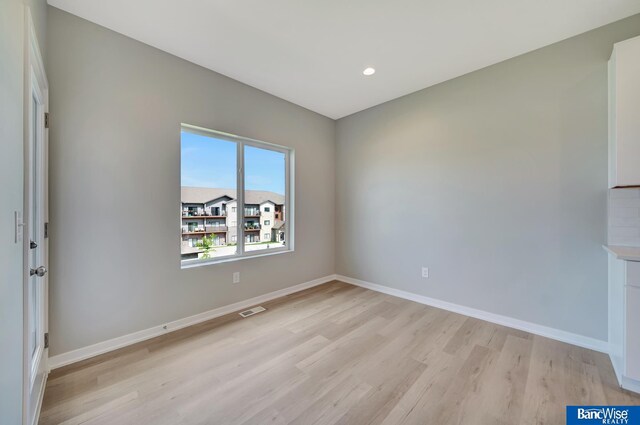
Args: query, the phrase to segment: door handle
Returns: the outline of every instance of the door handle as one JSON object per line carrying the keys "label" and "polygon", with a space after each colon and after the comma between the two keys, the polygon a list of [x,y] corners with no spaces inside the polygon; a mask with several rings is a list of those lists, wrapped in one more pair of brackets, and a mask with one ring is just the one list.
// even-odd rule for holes
{"label": "door handle", "polygon": [[30,269],[30,276],[32,276],[36,275],[39,277],[43,277],[47,272],[47,271],[46,267],[42,266],[39,267],[35,269]]}

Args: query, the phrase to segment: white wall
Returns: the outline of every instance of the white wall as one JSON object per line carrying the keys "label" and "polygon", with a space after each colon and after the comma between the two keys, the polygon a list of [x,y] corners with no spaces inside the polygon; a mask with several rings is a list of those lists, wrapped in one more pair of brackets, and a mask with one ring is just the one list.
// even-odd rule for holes
{"label": "white wall", "polygon": [[[49,69],[51,120],[51,237],[51,304],[50,327],[51,355],[55,355],[334,273],[335,136],[334,121],[56,9],[49,8]],[[293,147],[296,151],[296,252],[231,263],[181,270],[179,220],[180,194],[180,126],[182,122]],[[231,285],[233,271],[241,271],[241,284]]]}
{"label": "white wall", "polygon": [[4,425],[20,424],[22,420],[22,373],[23,313],[22,304],[23,294],[22,283],[23,261],[22,242],[14,243],[14,211],[23,211],[23,86],[25,18],[25,4],[30,7],[39,42],[43,44],[45,31],[46,9],[46,1],[35,1],[3,0],[0,4],[0,274],[0,423]]}
{"label": "white wall", "polygon": [[[607,133],[607,62],[614,43],[640,34],[640,14],[627,19],[384,104],[337,121],[337,272],[343,275],[599,339],[607,339],[607,257],[600,244],[606,243]],[[421,279],[421,266],[430,267],[430,279]]]}

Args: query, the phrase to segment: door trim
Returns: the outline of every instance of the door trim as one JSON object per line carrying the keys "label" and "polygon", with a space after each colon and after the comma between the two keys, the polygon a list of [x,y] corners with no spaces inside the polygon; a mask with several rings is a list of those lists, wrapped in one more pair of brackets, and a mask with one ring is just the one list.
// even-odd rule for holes
{"label": "door trim", "polygon": [[[32,94],[33,83],[32,79],[36,79],[41,90],[43,113],[49,113],[48,102],[49,89],[44,64],[33,21],[31,10],[28,6],[24,6],[24,43],[23,102],[23,171],[23,223],[29,211],[30,140],[32,131],[30,124],[30,106]],[[48,367],[48,349],[44,349],[42,355],[44,374],[41,387],[38,392],[33,416],[29,409],[33,404],[30,398],[31,391],[30,368],[28,344],[28,308],[29,260],[29,232],[23,232],[23,381],[22,421],[24,425],[33,425],[37,424],[47,379]],[[43,189],[43,221],[48,223],[48,159],[49,155],[48,130],[44,128],[42,136],[42,165],[41,169]],[[43,332],[48,332],[48,274],[43,279]],[[44,239],[43,254],[43,263],[48,267],[48,239]]]}

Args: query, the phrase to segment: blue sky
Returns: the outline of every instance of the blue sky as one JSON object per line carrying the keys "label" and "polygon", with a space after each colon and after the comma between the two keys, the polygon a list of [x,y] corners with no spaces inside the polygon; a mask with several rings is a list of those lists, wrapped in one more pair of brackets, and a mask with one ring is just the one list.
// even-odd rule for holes
{"label": "blue sky", "polygon": [[[224,188],[236,188],[236,143],[186,132],[181,132],[181,186]],[[278,152],[246,146],[245,151],[245,186],[247,190],[264,190],[284,194],[285,182],[285,165],[284,154]]]}

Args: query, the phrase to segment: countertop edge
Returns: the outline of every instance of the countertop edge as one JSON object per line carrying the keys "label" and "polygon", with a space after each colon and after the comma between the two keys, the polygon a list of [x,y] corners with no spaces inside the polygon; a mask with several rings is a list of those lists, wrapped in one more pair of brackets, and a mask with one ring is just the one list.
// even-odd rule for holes
{"label": "countertop edge", "polygon": [[609,253],[613,255],[618,259],[628,261],[635,261],[640,262],[640,247],[620,246],[602,245],[605,250]]}

